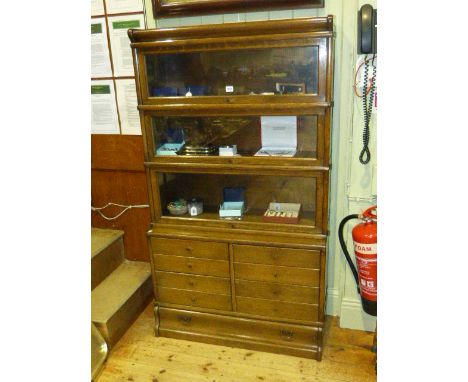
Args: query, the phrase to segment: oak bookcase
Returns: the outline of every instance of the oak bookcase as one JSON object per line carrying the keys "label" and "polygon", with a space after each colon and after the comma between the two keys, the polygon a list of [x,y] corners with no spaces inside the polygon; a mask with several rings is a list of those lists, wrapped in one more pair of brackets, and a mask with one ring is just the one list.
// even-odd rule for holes
{"label": "oak bookcase", "polygon": [[[326,295],[325,281],[330,157],[330,129],[332,106],[333,53],[333,17],[324,17],[146,30],[129,30],[134,59],[139,106],[145,149],[145,160],[152,221],[148,236],[154,288],[155,335],[321,359]],[[295,117],[297,153],[291,157],[254,155],[262,146],[261,116]],[[182,138],[188,146],[214,146],[237,145],[239,156],[209,156],[157,155],[159,145],[176,140]],[[242,220],[221,220],[218,213],[224,187],[244,187],[246,210]],[[296,224],[265,222],[262,217],[270,202],[301,203],[300,221]],[[166,205],[177,198],[190,199],[195,197],[204,200],[204,212],[197,216],[172,216]]]}

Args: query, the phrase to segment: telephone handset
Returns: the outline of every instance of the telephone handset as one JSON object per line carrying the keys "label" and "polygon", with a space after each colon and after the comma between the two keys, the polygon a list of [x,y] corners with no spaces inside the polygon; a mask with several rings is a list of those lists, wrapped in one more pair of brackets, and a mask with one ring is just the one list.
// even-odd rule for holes
{"label": "telephone handset", "polygon": [[358,54],[377,54],[377,10],[374,10],[372,6],[368,4],[364,4],[361,8],[358,14]]}
{"label": "telephone handset", "polygon": [[[372,114],[376,80],[376,62],[375,64],[377,49],[377,10],[374,10],[371,5],[367,4],[362,6],[358,14],[358,54],[365,54],[364,63],[364,75],[362,99],[363,101],[364,128],[363,133],[363,148],[360,154],[359,159],[362,164],[368,164],[371,157],[369,147],[368,147],[370,135],[369,125]],[[369,63],[372,62],[373,72],[373,76],[369,87]],[[372,58],[368,59],[367,54],[373,54]]]}

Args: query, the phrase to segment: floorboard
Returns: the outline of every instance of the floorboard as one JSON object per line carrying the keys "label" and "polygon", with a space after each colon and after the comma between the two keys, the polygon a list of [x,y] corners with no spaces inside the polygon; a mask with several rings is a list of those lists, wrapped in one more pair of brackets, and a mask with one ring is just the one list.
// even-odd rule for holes
{"label": "floorboard", "polygon": [[113,349],[97,382],[197,382],[201,381],[216,382],[376,382],[375,354],[370,351],[373,340],[373,333],[338,328],[338,318],[328,316],[326,321],[327,333],[324,339],[324,354],[321,362],[295,357],[206,344],[154,336],[152,305],[151,303]]}

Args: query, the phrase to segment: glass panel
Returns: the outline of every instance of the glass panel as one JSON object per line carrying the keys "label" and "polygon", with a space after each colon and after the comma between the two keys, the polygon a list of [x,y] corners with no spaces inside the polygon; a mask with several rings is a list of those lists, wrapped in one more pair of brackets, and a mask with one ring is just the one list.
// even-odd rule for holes
{"label": "glass panel", "polygon": [[[316,178],[256,175],[189,174],[183,173],[160,173],[159,178],[161,204],[161,209],[163,216],[172,216],[167,204],[183,199],[188,202],[195,198],[203,201],[203,213],[197,216],[190,216],[190,211],[178,216],[190,219],[220,219],[219,214],[220,205],[224,202],[224,188],[244,188],[245,211],[242,220],[250,222],[263,222],[263,217],[271,202],[300,204],[299,224],[315,226]],[[231,193],[230,198],[236,199]]]}
{"label": "glass panel", "polygon": [[[254,156],[260,149],[264,149],[264,156],[274,156],[279,154],[272,151],[272,142],[276,142],[285,149],[285,156],[291,156],[303,158],[316,158],[317,142],[317,128],[318,118],[315,114],[305,116],[295,116],[265,117],[257,116],[221,117],[153,117],[153,134],[156,151],[155,155],[176,155],[175,150],[180,149],[183,141],[188,147],[214,147],[215,151],[210,154],[217,155],[219,147],[236,145],[238,154],[245,156]],[[295,148],[297,153],[292,154]]]}
{"label": "glass panel", "polygon": [[255,49],[168,54],[155,54],[146,56],[146,64],[148,73],[148,91],[150,96],[185,96],[189,91],[193,96],[214,95],[284,94],[317,94],[318,68],[318,47],[314,46],[300,47]]}

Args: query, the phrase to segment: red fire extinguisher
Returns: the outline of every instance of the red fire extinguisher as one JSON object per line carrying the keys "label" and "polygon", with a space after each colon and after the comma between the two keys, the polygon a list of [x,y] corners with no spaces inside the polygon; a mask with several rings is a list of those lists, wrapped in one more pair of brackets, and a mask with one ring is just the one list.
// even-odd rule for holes
{"label": "red fire extinguisher", "polygon": [[[361,214],[353,214],[346,217],[341,221],[338,231],[340,244],[357,284],[358,293],[360,293],[364,311],[370,315],[377,316],[377,213],[376,215],[377,206],[372,206],[366,210]],[[346,223],[353,219],[359,219],[363,221],[353,228],[352,232],[357,268],[355,267],[347,250],[343,235],[343,230]]]}

